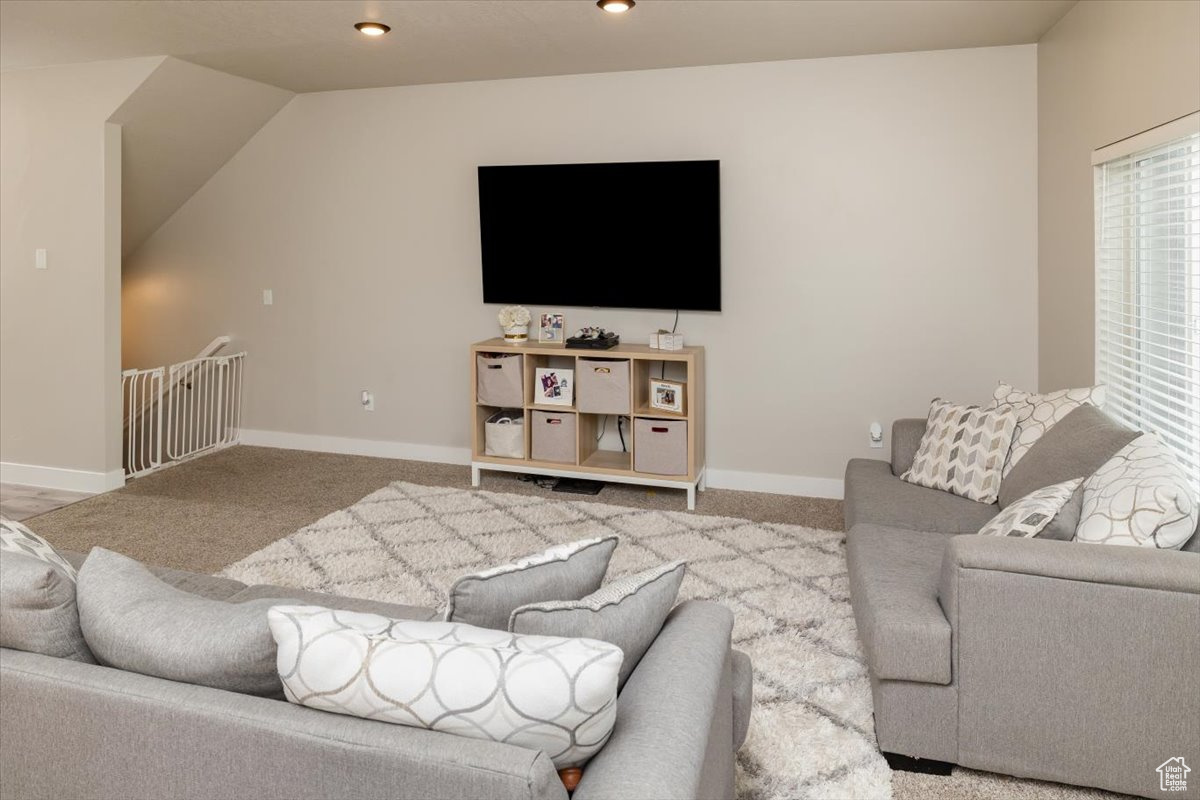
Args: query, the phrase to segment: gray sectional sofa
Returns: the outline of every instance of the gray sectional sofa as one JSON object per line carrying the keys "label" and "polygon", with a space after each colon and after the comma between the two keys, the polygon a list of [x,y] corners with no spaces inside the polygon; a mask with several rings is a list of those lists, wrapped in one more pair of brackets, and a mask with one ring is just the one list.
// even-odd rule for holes
{"label": "gray sectional sofa", "polygon": [[1182,757],[1200,773],[1200,535],[1193,536],[1182,552],[1123,546],[973,535],[998,509],[946,493],[909,484],[898,478],[911,466],[926,420],[900,420],[893,427],[891,461],[851,460],[845,475],[845,519],[850,587],[855,617],[869,665],[878,742],[885,753],[1028,777],[1091,786],[1150,797],[1200,797],[1200,777],[1192,782],[1190,792],[1160,793],[1157,768],[1169,758]]}
{"label": "gray sectional sofa", "polygon": [[[317,711],[277,700],[239,694],[0,647],[0,718],[4,726],[0,751],[0,796],[17,800],[104,798],[301,800],[305,798],[551,798],[565,800],[567,792],[546,754],[514,746]],[[734,753],[746,736],[752,688],[749,659],[731,648],[732,615],[725,607],[709,602],[687,601],[676,607],[619,695],[617,724],[609,743],[586,766],[575,799],[728,798],[733,796]],[[195,594],[232,602],[271,597],[412,619],[432,619],[433,610],[344,598],[272,586],[247,586],[236,581],[165,569],[153,570],[168,583]],[[78,566],[82,556],[63,554]]]}

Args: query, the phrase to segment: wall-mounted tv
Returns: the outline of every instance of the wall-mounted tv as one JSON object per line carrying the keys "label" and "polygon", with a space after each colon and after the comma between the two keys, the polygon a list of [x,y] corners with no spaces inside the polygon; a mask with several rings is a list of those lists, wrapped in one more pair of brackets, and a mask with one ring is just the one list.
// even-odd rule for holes
{"label": "wall-mounted tv", "polygon": [[721,307],[719,160],[504,166],[479,166],[478,177],[484,303],[719,311]]}

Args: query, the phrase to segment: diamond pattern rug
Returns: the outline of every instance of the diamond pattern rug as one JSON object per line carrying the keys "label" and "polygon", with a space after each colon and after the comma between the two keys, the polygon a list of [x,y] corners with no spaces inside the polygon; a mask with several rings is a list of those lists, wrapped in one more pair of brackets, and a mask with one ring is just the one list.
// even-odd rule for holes
{"label": "diamond pattern rug", "polygon": [[712,599],[733,610],[735,647],[749,653],[755,667],[754,704],[748,740],[738,754],[738,796],[743,800],[766,798],[891,798],[891,773],[875,746],[869,684],[849,602],[843,533],[783,524],[757,523],[746,520],[396,482],[227,567],[221,574],[248,583],[268,583],[420,606],[443,606],[454,578],[565,542],[614,533],[621,538],[609,569],[608,580],[679,558],[689,561],[680,598]]}

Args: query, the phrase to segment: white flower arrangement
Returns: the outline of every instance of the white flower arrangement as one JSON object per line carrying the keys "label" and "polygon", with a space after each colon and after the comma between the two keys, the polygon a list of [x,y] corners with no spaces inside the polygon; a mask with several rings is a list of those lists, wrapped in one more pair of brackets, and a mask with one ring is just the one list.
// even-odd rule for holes
{"label": "white flower arrangement", "polygon": [[504,328],[528,326],[531,320],[531,314],[528,309],[521,306],[506,306],[499,311],[498,318],[499,324]]}

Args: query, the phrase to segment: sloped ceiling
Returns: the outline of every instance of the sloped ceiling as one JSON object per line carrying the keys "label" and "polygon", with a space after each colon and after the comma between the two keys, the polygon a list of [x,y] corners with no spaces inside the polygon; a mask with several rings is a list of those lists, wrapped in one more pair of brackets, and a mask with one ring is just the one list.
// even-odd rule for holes
{"label": "sloped ceiling", "polygon": [[108,120],[122,125],[122,252],[124,256],[134,251],[291,99],[293,92],[171,58],[165,58],[159,66],[117,110]]}
{"label": "sloped ceiling", "polygon": [[[401,85],[1020,44],[1035,42],[1073,7],[1075,0],[644,0],[623,16],[604,13],[590,0],[192,0],[175,2],[132,0],[3,0],[0,4],[0,69],[166,54],[297,92]],[[361,20],[379,20],[393,27],[391,34],[368,40],[351,27]]]}

